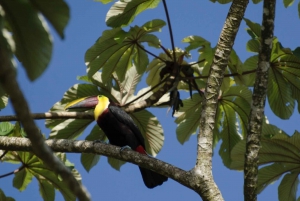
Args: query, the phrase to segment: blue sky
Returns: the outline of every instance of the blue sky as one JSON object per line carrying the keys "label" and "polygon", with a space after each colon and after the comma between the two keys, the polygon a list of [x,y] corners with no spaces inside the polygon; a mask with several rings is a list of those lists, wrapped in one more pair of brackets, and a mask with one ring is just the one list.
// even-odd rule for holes
{"label": "blue sky", "polygon": [[[54,48],[52,60],[49,66],[42,76],[33,82],[29,82],[22,67],[18,66],[18,80],[28,101],[33,113],[44,112],[48,111],[54,103],[60,100],[66,90],[78,82],[75,77],[85,74],[86,70],[84,59],[85,52],[97,39],[107,27],[104,22],[106,14],[111,4],[105,5],[89,0],[67,0],[71,10],[71,19],[65,31],[65,40],[60,40],[58,35],[54,33]],[[83,178],[82,182],[88,189],[92,196],[93,200],[141,200],[145,201],[160,200],[171,200],[175,201],[188,200],[200,200],[199,196],[191,190],[170,179],[161,186],[151,190],[145,187],[138,169],[135,165],[127,164],[122,167],[120,172],[113,169],[108,165],[106,157],[102,157],[97,165],[88,173],[81,167],[79,154],[68,154],[69,160],[75,164]],[[167,1],[171,18],[176,47],[186,47],[181,41],[184,37],[191,35],[198,35],[208,40],[215,46],[217,42],[230,5],[215,4],[208,1],[190,0],[188,1],[175,0]],[[194,167],[196,156],[196,135],[192,136],[183,146],[176,140],[176,124],[170,114],[166,115],[167,109],[151,109],[152,113],[157,116],[164,129],[165,143],[157,157],[162,160],[188,171]],[[275,34],[284,47],[290,47],[293,51],[299,44],[300,19],[299,21],[296,4],[285,10],[282,1],[278,1],[276,11]],[[243,173],[229,170],[224,167],[218,153],[218,145],[213,158],[213,172],[215,180],[220,189],[225,200],[243,200]],[[43,200],[39,195],[37,181],[33,181],[23,193],[12,187],[12,176],[0,180],[0,188],[4,190],[7,196],[12,196],[18,200]],[[300,130],[299,115],[296,109],[291,119],[283,121],[273,115],[267,105],[266,113],[271,123],[278,126],[291,135],[295,130]],[[243,61],[253,54],[246,51],[245,44],[250,38],[245,30],[246,26],[243,21],[233,48]],[[161,3],[156,10],[148,10],[137,17],[131,25],[141,25],[150,20],[156,18],[165,20],[165,15]],[[245,17],[261,24],[262,12],[262,3],[255,5],[250,2]],[[258,196],[259,200],[278,200],[277,195],[278,181],[274,184],[268,187]],[[171,48],[167,26],[158,35],[165,47]],[[13,165],[7,165],[2,163],[0,167],[0,174],[12,171],[19,166]],[[50,132],[44,125],[44,121],[40,120],[37,123],[44,134],[48,136]],[[13,111],[10,104],[7,108],[1,110],[0,115],[12,115]],[[58,192],[55,200],[63,200]],[[84,139],[89,132],[85,132],[79,139]],[[193,60],[198,59],[194,53]],[[141,87],[146,86],[142,83]],[[158,53],[155,49],[153,52]]]}

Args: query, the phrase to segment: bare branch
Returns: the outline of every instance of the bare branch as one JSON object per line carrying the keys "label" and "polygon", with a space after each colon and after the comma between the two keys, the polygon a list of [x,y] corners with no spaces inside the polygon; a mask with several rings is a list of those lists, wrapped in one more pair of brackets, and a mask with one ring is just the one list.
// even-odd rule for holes
{"label": "bare branch", "polygon": [[[31,117],[34,119],[68,119],[72,118],[77,119],[94,119],[94,115],[93,112],[48,112],[46,113],[35,113],[31,114]],[[9,121],[19,121],[19,119],[16,115],[12,115],[10,116],[0,116],[0,122]]]}
{"label": "bare branch", "polygon": [[[55,152],[83,153],[92,153],[111,157],[132,163],[159,173],[173,179],[174,180],[187,187],[194,190],[199,193],[198,186],[196,182],[199,178],[195,175],[193,171],[185,171],[177,167],[154,158],[131,150],[127,149],[121,151],[121,148],[116,146],[107,144],[105,143],[81,140],[82,141],[75,140],[57,139],[45,140],[45,143]],[[4,150],[17,151],[33,151],[32,143],[27,138],[7,137],[0,136],[0,149]]]}
{"label": "bare branch", "polygon": [[273,34],[274,30],[275,8],[276,0],[264,0],[263,9],[263,17],[261,33],[261,48],[259,54],[257,73],[253,91],[252,102],[249,121],[248,128],[246,143],[246,149],[244,171],[244,200],[249,201],[253,201],[257,200],[257,194],[256,194],[258,175],[258,155],[260,147],[260,139],[261,133],[264,114],[264,110],[267,90],[268,80],[268,74],[270,66],[270,61],[272,48]]}

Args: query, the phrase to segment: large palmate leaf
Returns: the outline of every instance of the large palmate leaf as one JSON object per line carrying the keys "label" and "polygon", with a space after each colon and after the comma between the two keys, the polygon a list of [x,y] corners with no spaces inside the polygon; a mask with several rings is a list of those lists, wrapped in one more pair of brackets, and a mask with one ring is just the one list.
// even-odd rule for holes
{"label": "large palmate leaf", "polygon": [[143,111],[136,112],[129,115],[132,117],[136,124],[139,128],[145,140],[146,150],[149,153],[154,156],[158,155],[157,154],[161,149],[163,145],[164,140],[163,129],[156,116],[153,115],[153,114],[146,110],[141,110]]}
{"label": "large palmate leaf", "polygon": [[[278,188],[279,200],[282,201],[292,201],[296,200],[296,194],[298,187],[299,181],[298,177],[299,173],[297,172],[292,172],[294,173],[289,173],[284,176],[281,183]],[[299,167],[298,168],[299,170]]]}
{"label": "large palmate leaf", "polygon": [[177,126],[176,133],[178,141],[182,144],[187,141],[188,141],[191,135],[196,133],[197,128],[198,128],[201,115],[200,116],[201,110],[203,97],[198,94],[194,94],[192,99],[190,98],[183,100],[183,105],[185,106],[180,108],[178,113],[175,113],[175,115],[173,115],[177,117],[175,121],[178,125]]}
{"label": "large palmate leaf", "polygon": [[[39,184],[41,196],[48,201],[54,201],[55,195],[55,189],[59,190],[62,194],[65,200],[73,201],[76,197],[72,193],[66,186],[64,182],[59,178],[59,175],[57,175],[51,170],[46,166],[43,163],[38,157],[29,152],[11,152],[11,154],[16,156],[18,159],[25,167],[15,174],[13,181],[13,186],[21,191],[25,189],[32,180],[33,176],[37,179]],[[78,172],[74,169],[74,165],[69,162],[66,158],[66,154],[57,154],[61,161],[69,168],[70,168],[73,174],[78,181],[81,181],[81,178]]]}
{"label": "large palmate leaf", "polygon": [[146,23],[140,27],[136,26],[129,29],[128,33],[119,28],[104,31],[102,35],[90,49],[86,51],[85,58],[86,64],[88,68],[88,74],[91,78],[98,70],[102,69],[102,82],[107,83],[111,79],[114,71],[121,82],[124,80],[125,76],[127,70],[133,66],[136,68],[139,74],[143,74],[148,64],[148,58],[147,54],[143,49],[142,42],[146,42],[154,46],[158,47],[160,41],[153,35],[149,32],[159,31],[165,24],[165,22],[161,20],[153,20]]}
{"label": "large palmate leaf", "polygon": [[[52,120],[46,120],[45,124],[47,128],[51,128],[51,132],[50,134],[51,138],[76,139],[75,138],[79,136],[90,123],[93,122],[93,119],[77,120],[79,119],[70,119],[64,120],[58,119],[54,119]],[[98,95],[100,93],[98,89],[95,85],[89,84],[76,84],[67,91],[64,95],[61,101],[56,103],[50,110],[52,112],[56,112],[65,111],[65,105],[70,102],[83,97]]]}
{"label": "large palmate leaf", "polygon": [[11,28],[13,39],[16,45],[16,49],[15,53],[18,59],[23,65],[30,80],[34,80],[41,75],[49,63],[52,52],[52,40],[47,23],[44,18],[40,14],[47,18],[62,37],[63,35],[63,31],[69,19],[69,10],[67,5],[61,0],[52,1],[48,0],[39,1],[35,0],[29,1],[24,0],[14,1],[9,1],[1,0],[0,2],[5,14],[4,18]]}
{"label": "large palmate leaf", "polygon": [[219,152],[225,166],[229,167],[231,163],[231,151],[236,144],[246,135],[248,120],[248,116],[250,112],[251,91],[247,87],[241,86],[233,86],[226,90],[219,101],[218,114],[222,117],[217,117],[218,119],[222,119],[221,127],[222,126],[220,135],[222,140],[222,143]]}
{"label": "large palmate leaf", "polygon": [[208,75],[209,69],[212,63],[214,55],[214,48],[211,47],[211,43],[205,39],[199,36],[193,35],[191,36],[189,36],[183,39],[182,42],[189,43],[189,45],[184,49],[189,52],[190,51],[196,49],[199,53],[200,54],[198,60],[205,60],[203,64],[204,67],[202,71],[202,75]]}
{"label": "large palmate leaf", "polygon": [[[131,23],[137,15],[147,9],[151,9],[155,8],[159,4],[160,0],[134,0],[128,1],[120,0],[115,3],[110,9],[107,14],[106,19],[106,24],[111,27],[118,27],[125,26]],[[108,1],[106,1],[102,3],[108,3]]]}
{"label": "large palmate leaf", "polygon": [[250,20],[246,18],[243,18],[249,28],[246,29],[248,33],[253,39],[260,38],[261,34],[261,25],[257,23],[253,22]]}
{"label": "large palmate leaf", "polygon": [[255,81],[256,76],[256,72],[255,74],[257,68],[258,56],[256,55],[254,56],[252,56],[247,59],[246,60],[243,65],[243,77],[242,75],[243,83],[247,86],[253,86]]}
{"label": "large palmate leaf", "polygon": [[[261,141],[261,148],[259,152],[259,165],[264,165],[263,168],[259,169],[258,178],[258,187],[257,191],[259,193],[268,185],[279,179],[281,176],[285,175],[281,181],[278,192],[280,201],[291,200],[295,200],[298,183],[298,176],[300,172],[300,150],[299,146],[300,140],[300,133],[296,131],[291,137],[275,126],[266,124],[263,124],[263,135]],[[232,151],[232,158],[233,162],[231,168],[236,169],[243,169],[244,162],[245,146],[245,139],[236,145]]]}

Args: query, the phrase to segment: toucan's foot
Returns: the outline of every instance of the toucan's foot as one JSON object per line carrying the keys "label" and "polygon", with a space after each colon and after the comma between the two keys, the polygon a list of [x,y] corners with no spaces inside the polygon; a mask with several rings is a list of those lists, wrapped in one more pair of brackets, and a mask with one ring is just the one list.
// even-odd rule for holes
{"label": "toucan's foot", "polygon": [[131,147],[127,145],[122,147],[121,147],[120,151],[120,155],[122,155],[122,151],[126,149],[131,149]]}

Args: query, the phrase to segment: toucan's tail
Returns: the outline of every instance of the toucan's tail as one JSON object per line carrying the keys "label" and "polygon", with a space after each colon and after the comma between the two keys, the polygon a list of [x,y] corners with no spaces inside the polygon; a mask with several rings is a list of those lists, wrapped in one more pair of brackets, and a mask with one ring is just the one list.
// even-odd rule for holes
{"label": "toucan's tail", "polygon": [[139,167],[142,175],[143,180],[145,184],[148,188],[153,188],[159,185],[160,185],[164,182],[168,180],[168,178],[158,173],[151,171],[151,170]]}

